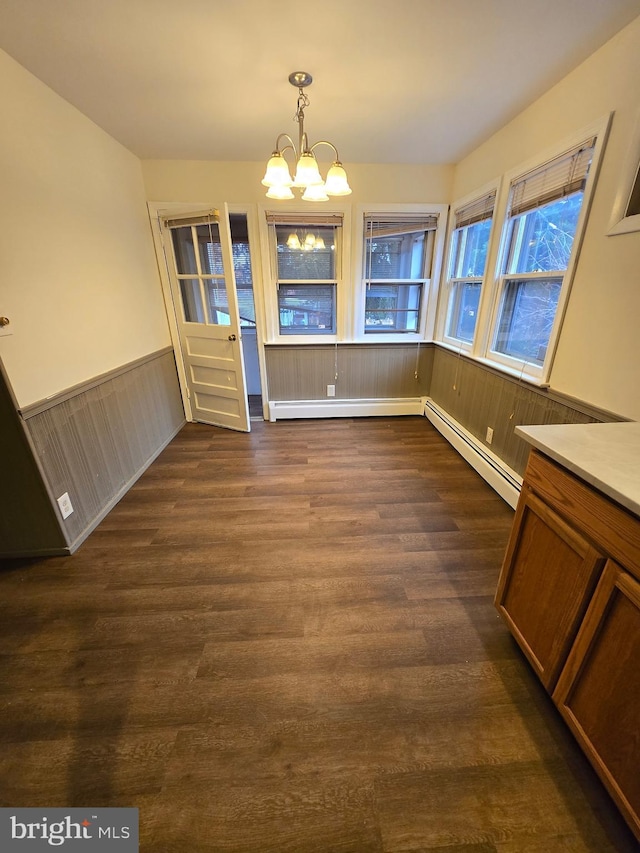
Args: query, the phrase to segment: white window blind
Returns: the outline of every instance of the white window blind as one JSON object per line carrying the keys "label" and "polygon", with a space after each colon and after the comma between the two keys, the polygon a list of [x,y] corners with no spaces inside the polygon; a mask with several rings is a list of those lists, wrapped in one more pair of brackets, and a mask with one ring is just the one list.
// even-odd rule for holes
{"label": "white window blind", "polygon": [[417,215],[405,214],[396,217],[388,214],[365,214],[365,237],[370,238],[376,238],[402,235],[422,231],[436,231],[439,218],[435,215],[415,214]]}
{"label": "white window blind", "polygon": [[343,221],[342,215],[338,214],[313,215],[311,214],[297,214],[293,213],[285,214],[266,212],[267,223],[271,225],[282,225],[295,227],[316,226],[341,226]]}
{"label": "white window blind", "polygon": [[219,222],[219,210],[212,209],[207,211],[199,212],[185,215],[178,218],[169,218],[162,220],[166,228],[178,228]]}
{"label": "white window blind", "polygon": [[514,181],[511,186],[510,205],[510,216],[516,216],[540,206],[584,189],[595,146],[596,139],[592,138],[584,142]]}
{"label": "white window blind", "polygon": [[495,204],[496,194],[495,190],[474,201],[459,208],[454,213],[454,229],[465,227],[480,222],[485,221],[492,218]]}

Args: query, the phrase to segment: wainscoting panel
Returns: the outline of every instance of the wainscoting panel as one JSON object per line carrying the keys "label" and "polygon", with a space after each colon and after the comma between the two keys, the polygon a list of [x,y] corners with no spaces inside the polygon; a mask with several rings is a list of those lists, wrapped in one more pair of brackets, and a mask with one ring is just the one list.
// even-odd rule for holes
{"label": "wainscoting panel", "polygon": [[65,552],[66,542],[59,516],[53,506],[23,423],[17,411],[16,404],[9,382],[0,362],[0,446],[2,455],[0,485],[0,558]]}
{"label": "wainscoting panel", "polygon": [[433,362],[433,347],[429,345],[405,344],[341,344],[337,348],[333,345],[270,345],[265,348],[269,397],[271,401],[319,400],[327,397],[327,385],[335,385],[335,399],[392,399],[427,396]]}
{"label": "wainscoting panel", "polygon": [[173,351],[168,348],[95,380],[70,394],[64,393],[50,401],[32,406],[22,414],[53,498],[68,492],[74,511],[62,524],[70,551],[77,547],[185,423]]}
{"label": "wainscoting panel", "polygon": [[620,420],[614,415],[599,411],[589,406],[508,376],[470,359],[439,347],[435,347],[430,394],[432,400],[488,448],[486,434],[488,426],[494,430],[491,450],[517,473],[523,474],[530,448],[529,444],[514,434],[515,426],[521,424],[574,423],[590,423]]}

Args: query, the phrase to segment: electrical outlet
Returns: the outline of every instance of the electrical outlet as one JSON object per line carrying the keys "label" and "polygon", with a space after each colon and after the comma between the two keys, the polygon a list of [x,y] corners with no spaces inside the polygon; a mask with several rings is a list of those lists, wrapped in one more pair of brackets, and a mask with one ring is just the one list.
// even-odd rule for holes
{"label": "electrical outlet", "polygon": [[327,396],[330,397],[335,397],[335,385],[327,385]]}
{"label": "electrical outlet", "polygon": [[491,444],[493,439],[494,430],[490,427],[487,427],[486,434],[486,440],[487,444]]}
{"label": "electrical outlet", "polygon": [[62,517],[64,519],[68,518],[73,512],[73,507],[68,493],[66,492],[61,496],[57,500]]}

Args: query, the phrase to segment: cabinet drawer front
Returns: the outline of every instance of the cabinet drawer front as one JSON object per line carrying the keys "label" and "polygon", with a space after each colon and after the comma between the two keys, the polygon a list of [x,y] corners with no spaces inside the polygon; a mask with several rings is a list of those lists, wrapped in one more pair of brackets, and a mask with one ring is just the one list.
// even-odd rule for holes
{"label": "cabinet drawer front", "polygon": [[611,560],[606,567],[553,697],[562,714],[625,815],[636,835],[640,838],[640,584]]}
{"label": "cabinet drawer front", "polygon": [[496,602],[499,610],[545,686],[551,691],[563,666],[605,561],[587,540],[529,491],[523,493],[501,575]]}
{"label": "cabinet drawer front", "polygon": [[525,475],[525,483],[559,514],[568,519],[579,529],[584,531],[598,548],[626,567],[640,580],[640,526],[639,519],[537,451],[532,449]]}

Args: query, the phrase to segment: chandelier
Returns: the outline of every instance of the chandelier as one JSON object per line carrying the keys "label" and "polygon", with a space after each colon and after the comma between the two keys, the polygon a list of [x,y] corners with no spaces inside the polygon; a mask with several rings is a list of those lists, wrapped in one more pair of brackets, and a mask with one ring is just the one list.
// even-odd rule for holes
{"label": "chandelier", "polygon": [[[288,78],[291,85],[298,88],[298,96],[296,113],[293,119],[299,123],[299,133],[297,146],[288,134],[282,133],[277,137],[274,151],[269,159],[262,183],[268,190],[266,194],[268,198],[280,200],[293,199],[292,187],[303,189],[302,200],[309,201],[328,201],[330,196],[343,196],[351,193],[346,174],[335,145],[323,139],[310,146],[304,127],[304,111],[310,103],[304,89],[312,83],[312,76],[306,72],[292,72]],[[314,152],[317,147],[323,145],[329,146],[333,150],[335,159],[328,171],[326,181],[321,176]],[[296,162],[295,177],[292,179],[288,163],[284,155],[286,151],[291,151]],[[282,140],[286,140],[288,144],[280,147]]]}

